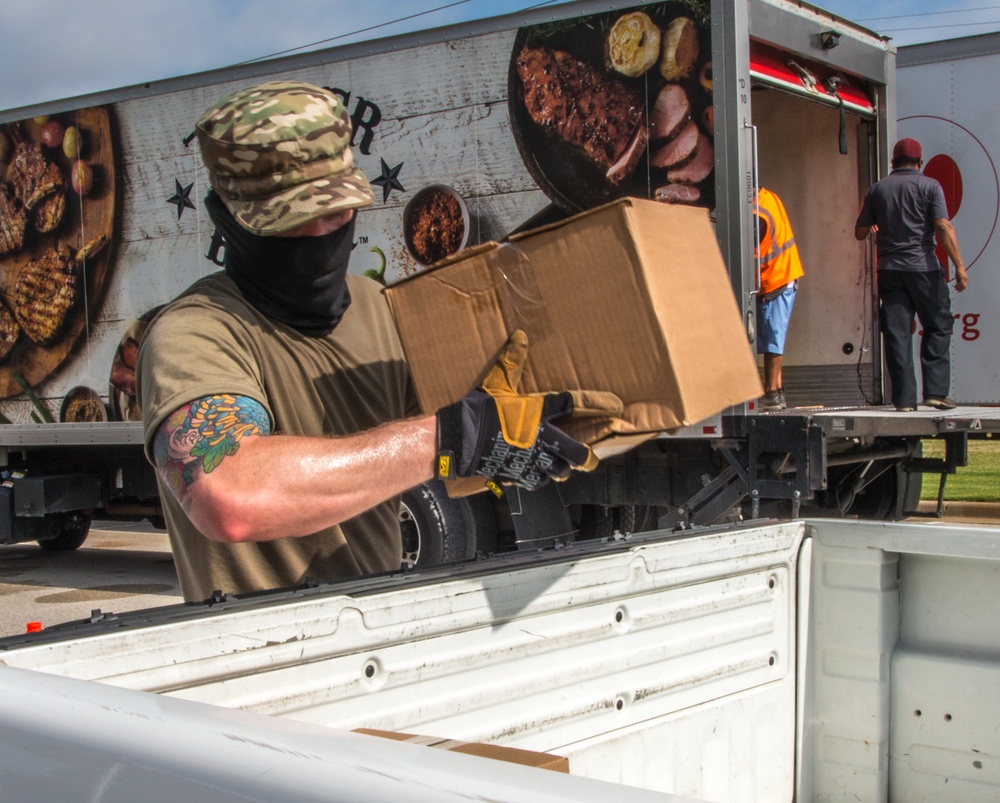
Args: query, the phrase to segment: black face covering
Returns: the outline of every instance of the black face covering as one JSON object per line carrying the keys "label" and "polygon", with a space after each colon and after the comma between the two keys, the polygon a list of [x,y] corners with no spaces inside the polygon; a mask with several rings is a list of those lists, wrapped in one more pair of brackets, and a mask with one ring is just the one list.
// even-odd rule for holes
{"label": "black face covering", "polygon": [[225,241],[224,267],[250,304],[266,316],[286,324],[308,336],[317,337],[327,334],[336,327],[352,300],[345,281],[355,228],[356,212],[348,224],[326,235],[297,237],[259,236],[251,233],[238,224],[217,194],[210,190],[205,200],[207,212]]}

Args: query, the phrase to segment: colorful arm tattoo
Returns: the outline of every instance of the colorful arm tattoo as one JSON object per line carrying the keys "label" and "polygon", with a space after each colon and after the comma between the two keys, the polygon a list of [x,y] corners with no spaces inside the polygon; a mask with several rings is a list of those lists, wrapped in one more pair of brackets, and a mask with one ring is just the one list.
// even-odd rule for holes
{"label": "colorful arm tattoo", "polygon": [[268,413],[260,403],[249,397],[223,394],[196,400],[176,410],[159,427],[153,441],[153,451],[158,471],[179,499],[199,477],[210,472],[220,465],[224,458],[237,453],[241,439],[248,435],[270,435],[271,429]]}

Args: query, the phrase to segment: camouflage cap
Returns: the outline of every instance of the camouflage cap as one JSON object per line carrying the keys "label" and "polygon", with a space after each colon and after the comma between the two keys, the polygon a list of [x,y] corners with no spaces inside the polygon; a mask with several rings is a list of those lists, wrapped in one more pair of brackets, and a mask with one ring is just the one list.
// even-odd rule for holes
{"label": "camouflage cap", "polygon": [[349,145],[352,134],[351,121],[341,101],[331,91],[306,83],[281,81],[245,88],[223,99],[201,116],[196,125],[202,158],[209,172],[210,183],[242,226],[258,235],[271,235],[285,232],[320,217],[374,203],[373,191],[361,170],[356,166]]}

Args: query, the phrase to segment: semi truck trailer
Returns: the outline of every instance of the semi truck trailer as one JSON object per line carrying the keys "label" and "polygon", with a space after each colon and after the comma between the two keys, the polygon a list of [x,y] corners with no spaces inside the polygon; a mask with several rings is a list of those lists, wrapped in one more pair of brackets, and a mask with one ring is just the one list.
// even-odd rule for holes
{"label": "semi truck trailer", "polygon": [[[197,278],[221,268],[225,245],[202,208],[208,185],[193,136],[194,121],[215,100],[250,83],[289,78],[329,87],[352,113],[356,158],[376,190],[376,203],[359,218],[351,268],[392,287],[458,249],[510,238],[627,196],[700,206],[711,216],[749,349],[756,344],[755,300],[760,287],[753,210],[757,186],[767,186],[785,201],[805,268],[784,356],[786,410],[762,413],[751,399],[604,460],[597,471],[540,492],[451,498],[438,483],[408,491],[400,513],[405,535],[403,562],[430,564],[501,550],[532,548],[623,532],[801,515],[898,519],[915,510],[924,473],[944,478],[966,462],[968,437],[988,437],[998,425],[994,399],[973,376],[981,364],[960,355],[986,341],[956,337],[954,392],[967,404],[955,411],[896,412],[889,404],[882,365],[872,247],[853,238],[853,226],[866,186],[885,173],[898,127],[896,49],[879,34],[805,3],[774,0],[635,3],[587,0],[462,25],[339,47],[0,112],[5,178],[0,219],[9,235],[0,259],[0,294],[12,325],[0,367],[0,543],[35,541],[44,549],[74,549],[83,543],[93,518],[162,521],[155,476],[143,453],[141,415],[135,396],[134,361],[145,321]],[[533,117],[518,63],[557,52],[597,97],[634,97],[638,118],[613,155],[596,156]],[[448,242],[416,244],[412,226],[422,199],[443,192],[459,209]],[[32,276],[71,276],[78,292],[59,306],[36,303]],[[922,458],[922,442],[944,441],[944,458]],[[594,315],[629,317],[629,309],[601,309]]]}

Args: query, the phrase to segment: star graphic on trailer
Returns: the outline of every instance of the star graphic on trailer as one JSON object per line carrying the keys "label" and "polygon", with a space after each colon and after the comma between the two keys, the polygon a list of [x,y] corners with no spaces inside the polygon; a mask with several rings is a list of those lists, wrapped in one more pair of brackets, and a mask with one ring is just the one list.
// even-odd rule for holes
{"label": "star graphic on trailer", "polygon": [[175,179],[176,190],[174,195],[167,199],[167,202],[177,206],[177,217],[179,221],[185,208],[195,209],[194,203],[190,200],[189,195],[193,187],[193,183],[186,186],[182,187],[179,181]]}
{"label": "star graphic on trailer", "polygon": [[381,175],[377,178],[371,181],[372,184],[381,186],[383,190],[383,204],[387,201],[392,189],[396,189],[402,191],[406,190],[397,178],[397,177],[404,163],[400,163],[392,168],[388,166],[384,159],[380,159],[381,165]]}

